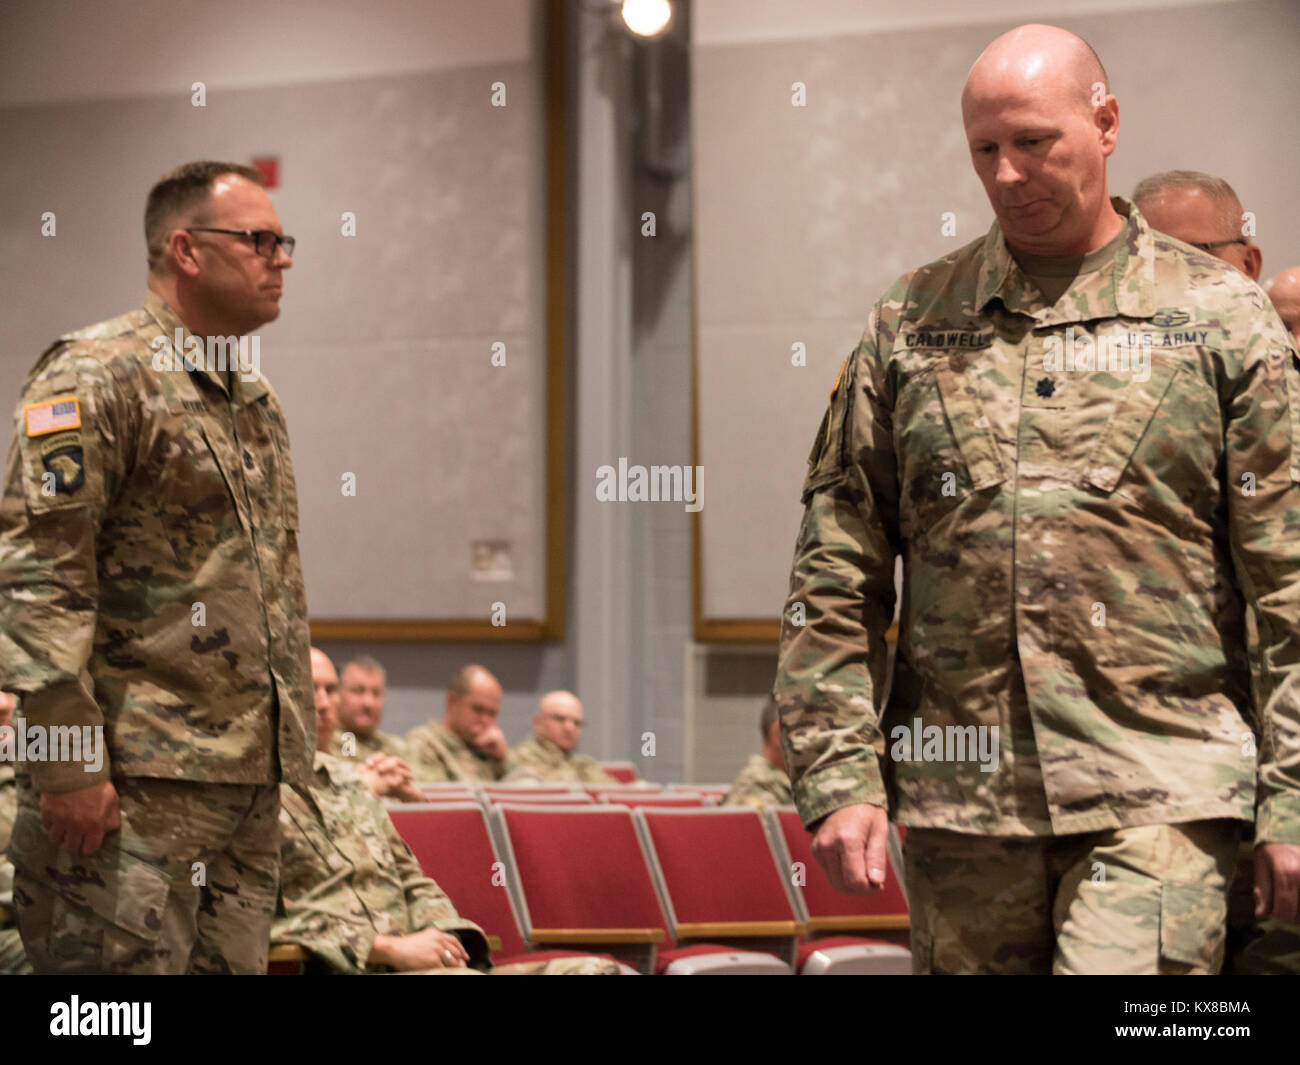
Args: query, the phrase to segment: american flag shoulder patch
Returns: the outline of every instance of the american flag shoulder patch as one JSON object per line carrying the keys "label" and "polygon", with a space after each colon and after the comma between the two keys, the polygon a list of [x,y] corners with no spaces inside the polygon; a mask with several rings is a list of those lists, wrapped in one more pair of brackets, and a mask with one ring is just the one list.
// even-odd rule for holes
{"label": "american flag shoulder patch", "polygon": [[26,436],[33,437],[81,427],[79,403],[75,396],[61,396],[39,403],[25,406]]}

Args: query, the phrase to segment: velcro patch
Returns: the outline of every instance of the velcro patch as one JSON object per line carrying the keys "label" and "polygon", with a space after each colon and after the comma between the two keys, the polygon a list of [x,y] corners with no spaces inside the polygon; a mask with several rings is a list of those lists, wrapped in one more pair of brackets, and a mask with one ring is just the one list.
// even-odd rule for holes
{"label": "velcro patch", "polygon": [[44,495],[73,494],[85,484],[85,460],[80,434],[71,433],[53,438],[41,445],[41,455],[44,471],[42,490]]}
{"label": "velcro patch", "polygon": [[79,428],[81,424],[79,402],[75,396],[62,396],[36,404],[26,405],[25,410],[26,436],[31,437],[40,436],[50,433]]}

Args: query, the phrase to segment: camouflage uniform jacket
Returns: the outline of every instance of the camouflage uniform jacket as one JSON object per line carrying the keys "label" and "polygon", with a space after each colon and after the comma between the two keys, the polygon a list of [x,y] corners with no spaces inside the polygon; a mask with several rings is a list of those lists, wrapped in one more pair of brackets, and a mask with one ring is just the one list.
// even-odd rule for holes
{"label": "camouflage uniform jacket", "polygon": [[486,936],[476,924],[459,916],[449,898],[423,871],[393,825],[381,802],[370,793],[351,762],[317,751],[309,802],[290,788],[281,787],[281,896],[283,913],[273,922],[272,944],[297,944],[325,962],[334,972],[362,973],[376,935],[403,936],[432,927],[457,935],[468,950],[471,967],[485,968],[491,962]]}
{"label": "camouflage uniform jacket", "polygon": [[594,758],[580,753],[566,751],[552,741],[534,735],[512,750],[510,756],[513,768],[511,777],[523,776],[522,771],[527,771],[531,779],[552,783],[617,784],[616,780],[608,775]]}
{"label": "camouflage uniform jacket", "polygon": [[153,368],[164,338],[191,337],[169,306],[150,292],[139,310],[62,338],[41,356],[23,388],[0,501],[0,661],[6,689],[22,693],[29,726],[103,726],[108,756],[98,774],[72,763],[33,762],[26,766],[38,791],[73,791],[118,775],[257,785],[279,779],[306,786],[315,733],[304,588],[297,543],[298,509],[285,422],[278,399],[261,373],[246,381],[236,372],[233,397],[224,371]]}
{"label": "camouflage uniform jacket", "polygon": [[722,801],[722,805],[749,805],[757,807],[776,805],[792,805],[794,801],[789,777],[782,768],[772,766],[762,754],[751,756],[733,782],[730,789]]}
{"label": "camouflage uniform jacket", "polygon": [[472,747],[439,721],[431,721],[427,725],[414,728],[406,737],[414,779],[418,782],[480,781],[493,782],[500,780],[514,766],[509,758],[504,761],[492,758]]}
{"label": "camouflage uniform jacket", "polygon": [[[364,736],[358,732],[350,731],[341,726],[335,731],[331,744],[331,753],[339,757],[350,758],[363,763],[373,755],[379,753],[400,758],[409,761],[409,753],[406,740],[398,736],[377,731],[368,736]],[[350,736],[352,749],[347,751]]]}
{"label": "camouflage uniform jacket", "polygon": [[[1044,835],[1223,817],[1250,820],[1256,799],[1256,753],[1249,719],[1259,718],[1258,838],[1300,844],[1300,358],[1261,289],[1222,262],[1151,230],[1130,202],[1115,198],[1127,227],[1110,266],[1084,275],[1051,307],[1013,261],[996,224],[985,237],[900,279],[875,305],[860,345],[843,367],[810,460],[775,684],[786,764],[806,824],[853,802],[890,803],[901,824],[993,835]],[[886,706],[886,630],[894,613],[894,554],[905,560],[897,660]],[[977,739],[972,726],[1000,729],[992,773],[961,753]],[[1245,605],[1257,612],[1259,655],[1247,655]],[[1252,707],[1252,671],[1263,703]]]}

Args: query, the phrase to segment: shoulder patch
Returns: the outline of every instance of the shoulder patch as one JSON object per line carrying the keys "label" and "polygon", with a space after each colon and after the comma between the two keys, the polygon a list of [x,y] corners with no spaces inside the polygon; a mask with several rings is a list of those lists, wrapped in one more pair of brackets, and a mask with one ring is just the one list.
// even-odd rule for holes
{"label": "shoulder patch", "polygon": [[81,424],[79,401],[75,395],[53,397],[49,400],[25,406],[24,411],[25,416],[26,436],[32,437],[80,428]]}

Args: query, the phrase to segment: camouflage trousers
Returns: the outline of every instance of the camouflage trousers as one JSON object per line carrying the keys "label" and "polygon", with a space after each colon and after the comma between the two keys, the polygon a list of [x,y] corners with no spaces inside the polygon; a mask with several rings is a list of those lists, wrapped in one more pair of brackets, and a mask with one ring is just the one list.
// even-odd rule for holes
{"label": "camouflage trousers", "polygon": [[15,867],[14,910],[28,956],[38,973],[265,973],[279,874],[279,785],[249,786],[135,778],[116,779],[122,824],[92,856],[75,856],[50,844],[40,821],[38,798],[27,779],[20,776],[18,813],[9,852]]}
{"label": "camouflage trousers", "polygon": [[915,973],[1216,974],[1223,960],[1227,887],[1235,865],[1241,823],[1233,820],[1209,820],[1177,825],[1151,825],[1061,837],[997,838],[911,828],[905,838],[905,868],[910,910],[913,969]]}
{"label": "camouflage trousers", "polygon": [[1284,923],[1271,919],[1259,919],[1254,916],[1254,838],[1241,844],[1236,871],[1229,897],[1228,915],[1227,952],[1223,973],[1235,975],[1300,975],[1300,925]]}

